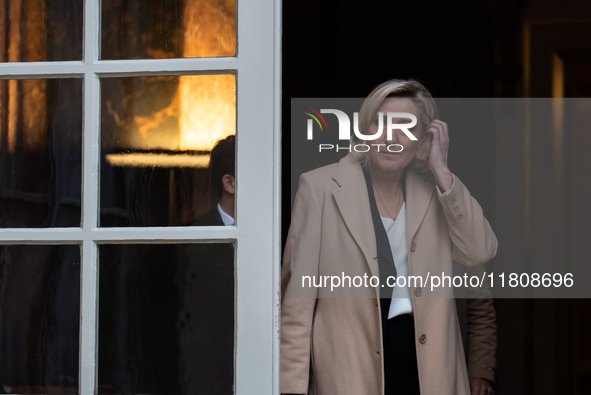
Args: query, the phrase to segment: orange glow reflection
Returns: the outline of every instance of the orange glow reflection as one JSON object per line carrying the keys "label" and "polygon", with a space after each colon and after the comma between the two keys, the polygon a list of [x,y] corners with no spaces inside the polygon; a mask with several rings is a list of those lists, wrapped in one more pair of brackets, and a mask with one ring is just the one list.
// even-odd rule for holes
{"label": "orange glow reflection", "polygon": [[[210,150],[217,140],[235,133],[236,123],[236,104],[235,77],[231,75],[206,75],[204,76],[181,76],[179,80],[179,88],[180,110],[179,114],[180,150]],[[184,14],[184,57],[194,57],[234,56],[236,52],[236,0],[186,0]]]}
{"label": "orange glow reflection", "polygon": [[179,83],[180,105],[179,125],[180,131],[180,150],[210,150],[217,140],[235,133],[236,118],[235,79],[234,75],[209,75],[205,76],[182,76]]}
{"label": "orange glow reflection", "polygon": [[[6,134],[8,152],[14,154],[19,144],[28,149],[35,149],[43,145],[45,139],[47,118],[46,98],[47,81],[39,79],[8,80],[7,95],[0,98],[0,107],[2,111],[0,118],[2,125],[6,125],[6,129],[1,131]],[[44,61],[47,50],[47,36],[44,23],[44,2],[40,0],[15,0],[8,2],[2,2],[0,18],[0,62],[19,62]],[[26,34],[34,31],[34,34]]]}
{"label": "orange glow reflection", "polygon": [[[235,133],[236,117],[235,75],[198,75],[196,76],[179,76],[178,88],[171,101],[167,106],[153,112],[148,116],[134,115],[133,120],[135,125],[134,129],[122,136],[123,146],[139,148],[146,150],[161,149],[176,151],[181,150],[210,151],[217,140]],[[150,77],[154,80],[165,77]],[[112,116],[119,116],[114,111]]]}
{"label": "orange glow reflection", "polygon": [[[236,133],[236,79],[234,75],[211,75],[188,75],[178,77],[178,88],[171,101],[166,107],[153,110],[149,115],[133,115],[134,127],[121,139],[124,147],[133,147],[145,150],[162,149],[174,151],[210,151],[216,141]],[[232,56],[236,55],[236,0],[185,0],[183,26],[183,58]],[[158,82],[170,77],[142,77],[146,83]]]}

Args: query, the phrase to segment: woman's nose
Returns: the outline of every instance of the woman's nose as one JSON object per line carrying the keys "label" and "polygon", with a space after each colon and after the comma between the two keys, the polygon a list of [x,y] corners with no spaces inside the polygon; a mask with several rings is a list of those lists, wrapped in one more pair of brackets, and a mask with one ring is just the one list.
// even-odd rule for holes
{"label": "woman's nose", "polygon": [[386,140],[390,143],[398,143],[399,141],[400,136],[397,130],[398,129],[393,129],[389,134],[387,130],[383,132],[386,136]]}

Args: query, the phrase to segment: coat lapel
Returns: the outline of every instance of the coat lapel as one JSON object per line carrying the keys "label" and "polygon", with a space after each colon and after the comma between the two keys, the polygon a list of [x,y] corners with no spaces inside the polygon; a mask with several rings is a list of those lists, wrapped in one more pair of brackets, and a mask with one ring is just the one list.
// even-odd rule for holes
{"label": "coat lapel", "polygon": [[360,164],[354,157],[348,155],[341,160],[333,178],[340,188],[334,191],[333,194],[335,201],[347,228],[365,256],[368,265],[372,276],[379,276],[379,268],[376,255],[376,242],[369,201],[366,184]]}
{"label": "coat lapel", "polygon": [[406,195],[405,199],[406,205],[406,228],[407,244],[412,241],[417,231],[425,216],[434,194],[435,190],[433,183],[429,181],[430,175],[422,175],[412,170],[408,170],[406,176]]}

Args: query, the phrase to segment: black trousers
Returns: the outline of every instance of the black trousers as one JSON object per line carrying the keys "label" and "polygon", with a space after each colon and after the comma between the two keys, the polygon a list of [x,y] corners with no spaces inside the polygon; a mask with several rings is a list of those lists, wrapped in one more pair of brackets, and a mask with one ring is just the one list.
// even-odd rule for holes
{"label": "black trousers", "polygon": [[385,395],[420,395],[420,389],[419,385],[415,341],[414,318],[409,314],[404,314],[388,320],[386,325],[386,329],[384,335],[384,361],[385,383]]}

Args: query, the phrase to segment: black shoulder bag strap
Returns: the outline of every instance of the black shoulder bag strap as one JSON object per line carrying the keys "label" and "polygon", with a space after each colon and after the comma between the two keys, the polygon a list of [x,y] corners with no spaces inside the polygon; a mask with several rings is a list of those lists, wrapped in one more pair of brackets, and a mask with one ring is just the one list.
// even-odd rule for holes
{"label": "black shoulder bag strap", "polygon": [[365,178],[369,199],[372,218],[376,240],[377,248],[377,259],[379,267],[380,287],[380,303],[382,323],[382,333],[385,334],[385,327],[388,317],[392,295],[393,287],[387,285],[387,278],[391,276],[396,277],[396,269],[388,237],[378,210],[372,185],[370,172],[366,167],[362,167]]}

